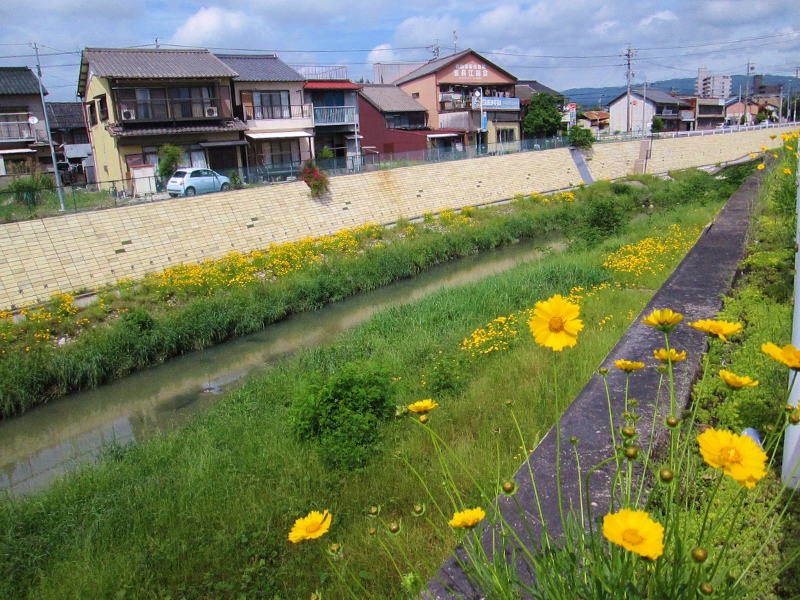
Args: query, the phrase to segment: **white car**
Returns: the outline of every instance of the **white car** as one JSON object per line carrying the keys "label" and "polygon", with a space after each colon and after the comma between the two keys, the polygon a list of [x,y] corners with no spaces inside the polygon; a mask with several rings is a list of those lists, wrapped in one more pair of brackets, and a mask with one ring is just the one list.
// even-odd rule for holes
{"label": "white car", "polygon": [[167,191],[171,197],[184,196],[192,196],[199,194],[230,190],[230,180],[226,177],[221,175],[210,169],[198,168],[184,168],[176,171],[170,178],[166,187]]}

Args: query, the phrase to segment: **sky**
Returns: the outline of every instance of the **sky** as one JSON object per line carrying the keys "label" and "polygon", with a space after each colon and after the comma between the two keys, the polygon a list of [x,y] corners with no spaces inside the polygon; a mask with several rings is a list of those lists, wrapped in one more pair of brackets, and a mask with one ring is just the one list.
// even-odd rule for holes
{"label": "sky", "polygon": [[748,61],[756,68],[750,72],[793,76],[800,65],[800,2],[796,0],[613,0],[541,0],[537,2],[430,0],[288,0],[161,0],[7,0],[0,3],[0,66],[36,66],[33,44],[38,46],[49,101],[75,101],[81,49],[85,47],[156,47],[206,47],[213,50],[272,52],[291,65],[346,65],[350,79],[373,79],[373,62],[426,61],[433,58],[437,43],[441,57],[470,47],[520,79],[534,79],[554,89],[625,85],[627,47],[633,48],[634,83],[696,76],[698,67],[707,67],[710,74],[745,75]]}

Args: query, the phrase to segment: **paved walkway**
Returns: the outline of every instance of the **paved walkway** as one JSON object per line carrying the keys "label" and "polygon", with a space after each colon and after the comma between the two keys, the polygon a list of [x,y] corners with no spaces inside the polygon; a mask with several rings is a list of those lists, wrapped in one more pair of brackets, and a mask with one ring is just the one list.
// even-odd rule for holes
{"label": "paved walkway", "polygon": [[[721,297],[730,291],[734,275],[743,256],[745,238],[750,222],[750,211],[758,192],[761,177],[757,173],[742,185],[643,311],[643,316],[655,309],[671,308],[685,315],[685,322],[712,318],[722,307]],[[595,375],[566,410],[559,423],[563,443],[561,457],[565,509],[579,506],[576,469],[572,447],[568,441],[571,436],[578,437],[581,463],[585,470],[612,455],[606,395],[601,376]],[[548,531],[556,537],[561,533],[555,478],[556,440],[554,425],[529,458],[536,480]],[[676,393],[680,406],[688,403],[691,385],[699,371],[701,358],[707,347],[706,335],[689,327],[678,327],[670,337],[671,346],[687,351],[688,359],[675,365]],[[524,508],[533,539],[528,534],[514,502],[506,497],[500,497],[500,506],[504,516],[522,539],[534,546],[540,538],[541,529],[527,465],[523,465],[514,476],[519,488],[516,498]],[[649,366],[655,366],[652,350],[663,347],[663,334],[652,328],[642,325],[640,316],[601,364],[610,368],[617,359],[644,361]],[[452,557],[441,568],[422,597],[428,600],[462,599],[477,600],[483,597],[473,587]],[[655,410],[659,375],[652,367],[631,376],[629,397],[639,399],[643,423],[649,423]],[[610,468],[599,472],[593,477],[592,498],[598,505],[592,509],[595,518],[607,512],[610,494],[610,479],[614,471]],[[623,408],[625,375],[612,367],[608,379],[616,422],[620,421]],[[658,408],[665,416],[669,399],[665,397]],[[490,531],[484,531],[484,545],[491,547]],[[457,594],[448,593],[447,587],[455,590]]]}

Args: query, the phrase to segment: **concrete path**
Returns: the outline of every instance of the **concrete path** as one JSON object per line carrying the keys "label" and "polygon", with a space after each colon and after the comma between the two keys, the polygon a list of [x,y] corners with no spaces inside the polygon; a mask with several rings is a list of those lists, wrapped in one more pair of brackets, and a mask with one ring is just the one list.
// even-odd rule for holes
{"label": "concrete path", "polygon": [[[722,306],[721,297],[730,291],[733,279],[743,255],[745,237],[749,227],[751,210],[758,193],[760,178],[758,173],[742,185],[662,287],[602,363],[611,369],[608,379],[616,424],[620,422],[623,409],[625,375],[612,365],[618,359],[642,361],[651,367],[658,363],[652,357],[652,350],[663,347],[663,333],[641,324],[641,317],[656,309],[671,308],[685,315],[685,322],[713,318]],[[583,471],[612,455],[606,395],[601,376],[595,375],[566,410],[559,423],[562,439],[561,464],[565,509],[579,506],[576,467],[569,440],[572,435],[578,438]],[[536,481],[548,530],[553,537],[562,534],[555,482],[556,437],[554,426],[529,457]],[[679,326],[670,337],[670,344],[679,351],[687,350],[688,360],[676,364],[676,390],[679,406],[688,404],[691,385],[699,372],[701,358],[707,347],[706,335],[687,326]],[[527,465],[523,465],[514,477],[519,486],[516,498],[523,507],[533,539],[529,536],[513,500],[501,496],[500,506],[504,516],[525,543],[535,545],[540,538],[541,529]],[[421,596],[427,600],[463,599],[477,600],[483,597],[470,583],[454,559],[449,558]],[[658,403],[656,399],[659,375],[653,368],[647,368],[631,376],[629,397],[639,399],[643,423],[649,423],[656,408],[666,417],[669,401],[668,394]],[[596,474],[592,481],[593,519],[603,515],[608,511],[612,471],[611,467]],[[484,529],[483,542],[488,549],[491,543],[490,531]]]}

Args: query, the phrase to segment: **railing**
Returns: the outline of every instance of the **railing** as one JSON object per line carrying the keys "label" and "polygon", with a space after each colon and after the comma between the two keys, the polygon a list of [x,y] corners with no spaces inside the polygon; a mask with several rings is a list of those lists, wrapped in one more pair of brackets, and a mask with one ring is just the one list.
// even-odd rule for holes
{"label": "railing", "polygon": [[311,118],[312,108],[311,104],[298,105],[264,106],[253,106],[253,114],[248,116],[248,119],[264,120],[271,119],[294,119]]}
{"label": "railing", "polygon": [[28,120],[31,116],[30,113],[4,113],[0,118],[15,119],[6,121],[0,120],[0,140],[5,141],[12,141],[35,140],[35,130]]}
{"label": "railing", "polygon": [[215,119],[231,116],[223,114],[219,107],[218,98],[205,98],[201,99],[124,100],[117,103],[117,119],[122,122],[143,121],[154,121],[192,119]]}
{"label": "railing", "polygon": [[314,119],[316,125],[347,124],[352,124],[356,123],[356,116],[355,107],[351,106],[342,106],[338,107],[314,107]]}
{"label": "railing", "polygon": [[800,123],[800,122],[788,122],[781,123],[763,123],[759,125],[736,125],[719,127],[712,129],[689,131],[669,132],[653,133],[649,131],[643,131],[639,130],[631,132],[621,132],[597,136],[596,142],[616,142],[653,137],[655,139],[702,136],[707,135],[716,135],[747,131],[794,126]]}
{"label": "railing", "polygon": [[347,67],[338,65],[333,66],[313,65],[290,65],[294,70],[301,74],[304,78],[314,80],[348,80]]}

